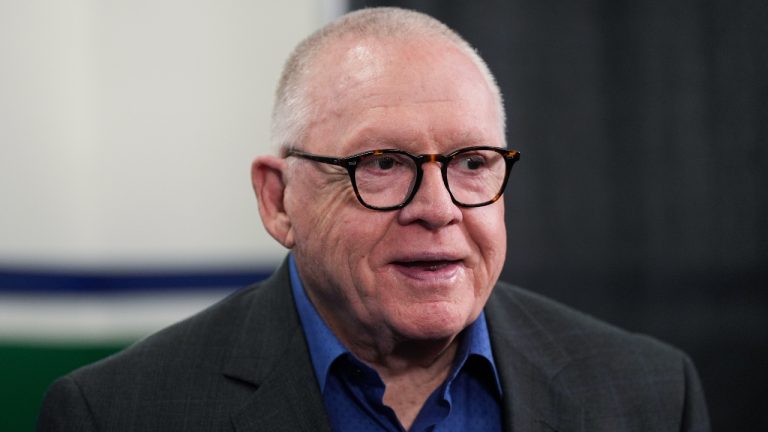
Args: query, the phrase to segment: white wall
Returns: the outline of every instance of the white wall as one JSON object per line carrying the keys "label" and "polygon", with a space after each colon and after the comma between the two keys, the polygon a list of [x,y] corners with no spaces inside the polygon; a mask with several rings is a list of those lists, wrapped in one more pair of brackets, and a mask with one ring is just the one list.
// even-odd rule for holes
{"label": "white wall", "polygon": [[249,164],[253,156],[268,151],[268,120],[279,70],[294,44],[343,8],[339,0],[227,1],[205,0],[0,0],[0,266],[57,266],[97,268],[199,267],[274,265],[285,252],[262,229],[249,180]]}

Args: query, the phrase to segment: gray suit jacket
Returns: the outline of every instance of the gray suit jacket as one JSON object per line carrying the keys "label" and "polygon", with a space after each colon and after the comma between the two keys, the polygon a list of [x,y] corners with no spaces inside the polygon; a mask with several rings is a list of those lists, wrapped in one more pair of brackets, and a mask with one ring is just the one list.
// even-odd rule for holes
{"label": "gray suit jacket", "polygon": [[[238,292],[206,310],[164,330],[111,357],[71,373],[53,384],[45,398],[38,421],[39,431],[331,431],[293,301],[286,263],[270,279]],[[506,431],[709,431],[707,413],[698,377],[689,359],[677,350],[652,339],[623,332],[549,300],[500,282],[485,307],[490,335],[504,393],[503,419]]]}

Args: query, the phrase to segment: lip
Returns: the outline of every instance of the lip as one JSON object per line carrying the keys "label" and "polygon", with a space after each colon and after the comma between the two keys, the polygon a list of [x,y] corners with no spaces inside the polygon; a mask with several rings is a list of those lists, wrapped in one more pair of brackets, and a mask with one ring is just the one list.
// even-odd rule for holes
{"label": "lip", "polygon": [[411,279],[426,281],[445,280],[454,277],[463,267],[463,260],[451,254],[435,254],[429,253],[425,254],[410,255],[392,260],[390,264],[396,272]]}

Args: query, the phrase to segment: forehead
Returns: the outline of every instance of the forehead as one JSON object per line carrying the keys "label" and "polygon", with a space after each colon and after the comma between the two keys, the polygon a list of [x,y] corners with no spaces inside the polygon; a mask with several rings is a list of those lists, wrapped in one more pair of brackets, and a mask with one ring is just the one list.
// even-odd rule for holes
{"label": "forehead", "polygon": [[403,148],[417,152],[432,151],[443,152],[460,146],[482,144],[503,146],[503,130],[496,100],[484,76],[466,54],[450,42],[433,38],[405,40],[397,38],[383,39],[370,38],[359,40],[343,40],[327,50],[326,54],[317,60],[313,78],[308,92],[314,111],[304,144],[307,150],[338,154],[345,154],[375,148]]}

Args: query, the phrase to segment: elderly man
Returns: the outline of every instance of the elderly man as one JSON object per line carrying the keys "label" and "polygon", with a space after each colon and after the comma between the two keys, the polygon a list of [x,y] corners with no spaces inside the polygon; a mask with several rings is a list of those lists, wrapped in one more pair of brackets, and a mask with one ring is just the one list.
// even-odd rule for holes
{"label": "elderly man", "polygon": [[147,339],[120,354],[66,376],[51,387],[40,416],[39,430],[87,430],[392,431],[671,431],[708,429],[706,410],[696,373],[685,355],[650,338],[628,334],[542,298],[497,281],[505,259],[504,205],[500,198],[518,153],[505,147],[505,119],[499,90],[485,64],[464,40],[437,21],[419,13],[388,8],[352,12],[306,39],[290,57],[279,85],[273,120],[273,137],[282,155],[258,157],[252,164],[252,178],[263,223],[270,234],[292,252],[271,279],[237,293],[205,311]]}

